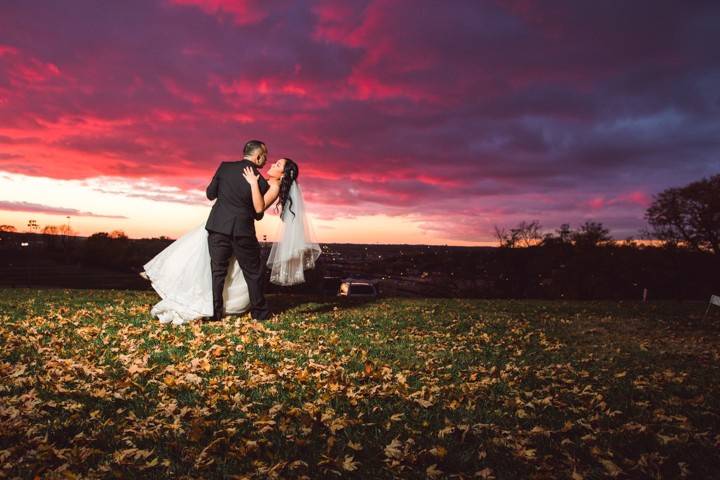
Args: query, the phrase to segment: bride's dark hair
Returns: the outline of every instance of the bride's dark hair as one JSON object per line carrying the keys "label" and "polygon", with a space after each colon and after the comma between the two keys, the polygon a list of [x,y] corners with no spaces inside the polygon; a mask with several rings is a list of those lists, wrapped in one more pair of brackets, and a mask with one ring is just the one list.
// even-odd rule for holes
{"label": "bride's dark hair", "polygon": [[276,212],[278,207],[282,206],[282,213],[287,208],[295,217],[295,213],[292,209],[292,200],[289,196],[290,188],[297,179],[299,172],[297,164],[289,158],[285,158],[285,164],[279,190],[278,202],[276,205]]}

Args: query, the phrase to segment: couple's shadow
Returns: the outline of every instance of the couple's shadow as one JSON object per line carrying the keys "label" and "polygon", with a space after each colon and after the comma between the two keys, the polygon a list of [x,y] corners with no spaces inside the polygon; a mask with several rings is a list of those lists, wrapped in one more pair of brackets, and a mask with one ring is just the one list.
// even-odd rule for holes
{"label": "couple's shadow", "polygon": [[268,303],[273,314],[281,314],[292,310],[297,313],[308,314],[320,314],[343,310],[350,310],[367,304],[376,302],[378,298],[372,297],[357,297],[351,298],[339,296],[296,294],[284,295],[280,293],[268,294]]}

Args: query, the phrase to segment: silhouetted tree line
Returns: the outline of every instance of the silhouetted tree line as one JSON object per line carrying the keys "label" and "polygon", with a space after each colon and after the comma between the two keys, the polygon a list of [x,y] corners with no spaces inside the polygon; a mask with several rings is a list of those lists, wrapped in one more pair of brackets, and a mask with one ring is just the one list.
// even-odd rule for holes
{"label": "silhouetted tree line", "polygon": [[64,264],[79,264],[125,272],[138,273],[146,262],[174,241],[164,236],[156,238],[142,239],[130,239],[124,232],[117,230],[110,232],[99,232],[86,237],[75,236],[72,230],[50,225],[43,228],[41,233],[18,233],[12,228],[6,228],[0,229],[0,234],[6,234],[8,239],[16,238],[15,242],[5,242],[4,248],[12,250],[23,249],[20,245],[21,240],[29,240],[28,249],[32,255]]}
{"label": "silhouetted tree line", "polygon": [[481,277],[486,282],[478,285],[478,297],[597,299],[609,298],[618,299],[640,299],[647,288],[649,298],[688,298],[703,299],[714,293],[720,293],[720,256],[671,246],[657,247],[642,247],[635,243],[577,244],[557,240],[522,249],[499,248],[484,256]]}
{"label": "silhouetted tree line", "polygon": [[675,298],[705,298],[712,293],[720,293],[720,174],[676,188],[670,188],[655,196],[645,215],[650,228],[641,230],[641,238],[659,241],[658,247],[642,246],[631,237],[620,243],[613,239],[609,230],[600,222],[588,221],[574,230],[566,223],[554,232],[543,233],[539,221],[522,222],[510,230],[495,226],[495,235],[501,247],[489,260],[484,270],[487,278],[497,278],[488,289],[491,296],[565,298],[639,298],[646,288],[650,297]]}
{"label": "silhouetted tree line", "polygon": [[[650,228],[641,229],[641,238],[660,241],[667,247],[684,248],[698,252],[710,252],[720,255],[720,174],[688,184],[683,187],[676,187],[667,189],[654,196],[653,202],[646,211],[645,216]],[[494,226],[494,233],[501,247],[506,248],[571,244],[579,246],[591,246],[608,245],[614,242],[609,230],[599,222],[587,221],[576,230],[571,230],[570,224],[564,224],[554,233],[544,233],[538,220],[527,222],[523,221],[514,228],[507,229]],[[626,243],[632,242],[633,238],[627,238]]]}
{"label": "silhouetted tree line", "polygon": [[[703,298],[720,292],[720,174],[679,188],[671,188],[656,195],[646,214],[649,228],[641,231],[641,239],[656,239],[651,246],[632,238],[617,242],[602,222],[588,221],[574,228],[564,223],[555,231],[546,232],[537,220],[523,222],[512,228],[494,227],[500,248],[350,245],[329,246],[328,254],[320,256],[317,269],[306,273],[307,283],[292,289],[268,287],[272,290],[314,292],[323,281],[323,276],[350,276],[361,275],[385,280],[390,287],[394,281],[398,292],[416,292],[421,295],[502,298],[641,298],[645,288],[651,298]],[[170,238],[130,239],[121,231],[95,233],[88,238],[75,237],[68,228],[48,226],[38,234],[13,232],[14,226],[1,225],[0,234],[15,240],[2,242],[8,264],[16,262],[11,246],[30,239],[28,248],[19,248],[23,258],[48,257],[60,263],[83,265],[113,270],[133,276],[140,272],[143,265],[172,242]]]}
{"label": "silhouetted tree line", "polygon": [[87,265],[110,268],[118,270],[131,270],[138,273],[144,264],[169,245],[173,240],[166,237],[147,239],[129,239],[124,232],[118,230],[109,233],[105,232],[96,233],[87,238],[84,245],[82,256],[82,262]]}
{"label": "silhouetted tree line", "polygon": [[[591,247],[609,244],[613,242],[609,229],[605,228],[601,222],[587,221],[576,230],[572,230],[569,224],[562,224],[556,233],[541,233],[542,227],[538,220],[528,222],[522,221],[516,228],[506,229],[495,226],[495,235],[499,242],[499,246],[505,248],[562,245],[575,245],[581,247]],[[631,242],[632,238],[626,241]]]}

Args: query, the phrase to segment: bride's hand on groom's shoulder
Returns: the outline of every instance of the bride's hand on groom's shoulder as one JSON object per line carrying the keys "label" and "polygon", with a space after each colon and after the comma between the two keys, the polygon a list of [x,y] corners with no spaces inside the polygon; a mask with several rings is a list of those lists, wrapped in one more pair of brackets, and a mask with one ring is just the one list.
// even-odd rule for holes
{"label": "bride's hand on groom's shoulder", "polygon": [[251,167],[245,167],[243,173],[243,175],[246,180],[250,185],[257,184],[258,182],[259,177],[259,173],[256,174]]}

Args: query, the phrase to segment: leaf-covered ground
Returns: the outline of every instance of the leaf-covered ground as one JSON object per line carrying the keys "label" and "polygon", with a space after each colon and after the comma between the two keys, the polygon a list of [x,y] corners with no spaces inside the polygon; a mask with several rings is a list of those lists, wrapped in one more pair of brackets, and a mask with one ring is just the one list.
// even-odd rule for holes
{"label": "leaf-covered ground", "polygon": [[252,322],[247,316],[227,317],[224,322],[176,326],[160,324],[147,313],[157,298],[153,293],[69,290],[0,290],[0,477],[85,478],[90,477],[217,478],[716,478],[720,470],[720,312],[701,322],[705,306],[699,303],[573,302],[387,299],[351,302],[328,298],[270,296],[270,304],[282,313],[267,323]]}

